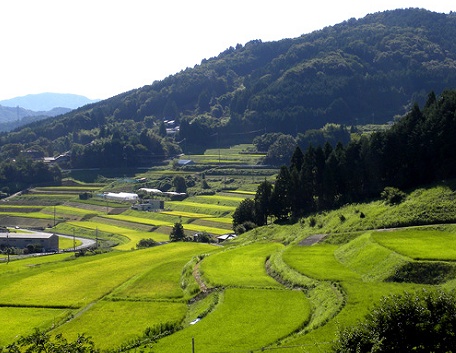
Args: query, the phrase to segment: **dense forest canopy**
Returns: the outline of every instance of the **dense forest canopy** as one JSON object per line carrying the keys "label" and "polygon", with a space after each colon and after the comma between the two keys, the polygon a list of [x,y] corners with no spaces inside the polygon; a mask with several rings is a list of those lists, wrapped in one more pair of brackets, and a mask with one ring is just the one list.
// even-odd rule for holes
{"label": "dense forest canopy", "polygon": [[438,97],[432,91],[422,109],[416,104],[409,113],[396,122],[389,130],[372,134],[350,142],[345,146],[340,143],[334,148],[328,143],[323,146],[314,147],[310,145],[304,152],[297,146],[287,166],[282,166],[273,186],[266,180],[259,187],[254,201],[250,200],[240,204],[233,216],[235,228],[252,222],[258,225],[265,225],[268,216],[273,216],[279,220],[297,219],[302,216],[321,211],[340,207],[344,204],[358,202],[381,195],[391,203],[400,202],[404,190],[439,181],[456,178],[456,103],[456,90],[446,91]]}
{"label": "dense forest canopy", "polygon": [[352,19],[337,25],[296,38],[270,42],[255,40],[228,49],[216,57],[202,60],[201,64],[146,86],[76,110],[64,115],[33,123],[9,133],[0,135],[0,155],[3,160],[16,157],[19,151],[36,151],[46,156],[55,156],[67,152],[70,157],[67,166],[71,168],[150,165],[156,161],[180,152],[201,150],[210,146],[250,142],[257,136],[267,133],[280,132],[296,138],[311,129],[319,129],[331,122],[346,126],[392,121],[394,116],[406,114],[414,102],[424,103],[430,91],[440,92],[456,86],[456,15],[435,13],[419,9],[405,9],[372,14],[358,20]]}

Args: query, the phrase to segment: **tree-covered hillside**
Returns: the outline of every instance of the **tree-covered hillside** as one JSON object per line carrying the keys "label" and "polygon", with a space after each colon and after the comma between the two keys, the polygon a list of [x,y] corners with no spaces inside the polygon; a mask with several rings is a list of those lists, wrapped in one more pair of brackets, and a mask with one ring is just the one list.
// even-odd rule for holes
{"label": "tree-covered hillside", "polygon": [[[266,180],[259,186],[254,200],[248,199],[239,205],[233,216],[235,228],[251,221],[260,226],[266,224],[269,216],[274,216],[277,220],[298,219],[303,216],[341,207],[346,204],[354,203],[381,196],[392,204],[400,203],[405,195],[400,189],[405,190],[444,180],[450,180],[456,178],[456,141],[454,137],[456,129],[456,91],[446,91],[438,97],[431,92],[422,110],[416,103],[411,111],[386,131],[374,133],[351,141],[345,146],[339,143],[334,149],[329,143],[317,147],[309,146],[304,152],[297,146],[290,160],[289,167],[282,166],[273,185]],[[421,214],[422,219],[415,223],[425,222],[426,214]]]}
{"label": "tree-covered hillside", "polygon": [[[440,14],[418,9],[406,9],[373,14],[359,20],[352,19],[340,24],[296,38],[264,43],[258,40],[231,47],[216,57],[202,60],[201,64],[139,89],[124,93],[101,102],[84,107],[62,116],[31,124],[24,128],[1,136],[0,141],[2,158],[14,157],[9,151],[35,147],[47,155],[55,155],[71,150],[71,167],[79,167],[119,165],[119,161],[126,165],[150,164],[154,160],[168,156],[178,151],[252,140],[255,136],[268,132],[281,132],[294,135],[332,123],[350,125],[388,122],[396,115],[406,113],[415,101],[423,104],[430,91],[438,93],[456,86],[456,14]],[[174,125],[166,126],[164,120],[173,121]],[[165,130],[176,125],[180,129]]]}

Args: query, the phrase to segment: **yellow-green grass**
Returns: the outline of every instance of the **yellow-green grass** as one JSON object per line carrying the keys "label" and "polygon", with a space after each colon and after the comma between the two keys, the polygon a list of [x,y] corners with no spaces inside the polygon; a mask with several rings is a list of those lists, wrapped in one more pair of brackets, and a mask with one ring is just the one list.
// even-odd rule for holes
{"label": "yellow-green grass", "polygon": [[260,351],[262,347],[267,346],[299,329],[310,318],[310,305],[301,291],[249,289],[236,289],[232,288],[225,291],[214,311],[197,323],[159,341],[152,347],[152,351],[165,353],[185,352],[191,350],[191,343],[193,337],[196,352],[241,352]]}
{"label": "yellow-green grass", "polygon": [[338,247],[334,245],[326,244],[317,244],[312,246],[300,246],[298,245],[287,247],[283,253],[283,259],[290,267],[307,276],[320,280],[336,280],[359,279],[359,275],[355,272],[346,267],[335,258],[334,253]]}
{"label": "yellow-green grass", "polygon": [[[174,223],[165,221],[151,219],[122,215],[107,215],[102,217],[110,219],[126,221],[132,223],[145,224],[153,226],[169,226],[173,227]],[[217,235],[221,235],[226,233],[226,229],[211,227],[200,225],[196,225],[189,223],[184,225],[184,229],[197,232],[206,232]]]}
{"label": "yellow-green grass", "polygon": [[215,216],[224,216],[235,211],[236,207],[232,206],[217,205],[215,204],[202,203],[186,201],[171,201],[165,203],[165,208],[172,210],[188,212],[194,212],[198,213],[211,214]]}
{"label": "yellow-green grass", "polygon": [[73,257],[74,255],[70,253],[66,253],[62,254],[57,254],[49,256],[28,257],[24,258],[19,261],[13,261],[8,264],[4,263],[0,263],[0,276],[2,279],[2,285],[5,285],[7,276],[11,276],[13,277],[22,273],[30,271],[30,269],[37,268],[39,269],[41,266],[46,267],[47,264],[52,264],[59,263]]}
{"label": "yellow-green grass", "polygon": [[245,199],[245,196],[229,196],[217,194],[213,195],[201,195],[195,196],[196,200],[204,200],[204,202],[208,201],[211,203],[215,203],[219,201],[231,201],[238,202],[238,203]]}
{"label": "yellow-green grass", "polygon": [[171,213],[166,212],[150,212],[138,211],[129,209],[123,212],[122,213],[123,216],[129,216],[147,219],[149,219],[161,221],[173,224],[180,221],[182,219],[178,216],[180,215],[175,215]]}
{"label": "yellow-green grass", "polygon": [[188,224],[183,225],[184,230],[187,230],[197,232],[206,232],[210,234],[217,235],[222,235],[227,233],[227,229],[225,228],[221,228],[210,226],[208,226],[197,224],[190,223]]}
{"label": "yellow-green grass", "polygon": [[201,263],[200,267],[203,274],[204,278],[210,286],[234,286],[257,287],[282,287],[278,282],[273,279],[267,274],[265,263],[267,258],[273,253],[281,249],[283,245],[276,243],[267,243],[261,244],[256,244],[244,246],[214,254],[204,259]]}
{"label": "yellow-green grass", "polygon": [[[136,244],[142,239],[146,239],[151,238],[157,241],[164,241],[156,239],[153,232],[138,231],[134,229],[130,229],[109,224],[89,221],[74,221],[70,222],[67,222],[67,224],[80,228],[84,228],[96,231],[97,230],[106,233],[115,234],[126,238],[126,240],[120,244],[116,246],[116,249],[121,250],[130,250],[136,248]],[[161,235],[156,237],[160,239],[164,239]]]}
{"label": "yellow-green grass", "polygon": [[[7,305],[35,305],[80,307],[105,296],[132,278],[148,271],[152,264],[164,262],[170,259],[184,259],[188,261],[195,255],[212,250],[213,246],[197,243],[174,243],[144,250],[132,252],[115,252],[94,256],[81,257],[76,260],[50,263],[28,268],[28,271],[8,272],[2,272],[2,285],[0,289],[0,303]],[[176,268],[175,271],[181,272],[182,268]]]}
{"label": "yellow-green grass", "polygon": [[67,339],[72,340],[76,339],[78,334],[84,333],[96,343],[96,348],[103,349],[113,349],[129,342],[143,335],[146,328],[155,326],[161,323],[179,322],[183,320],[188,306],[184,303],[162,302],[115,301],[100,301],[93,306],[81,315],[52,331],[51,334],[62,333]]}
{"label": "yellow-green grass", "polygon": [[417,227],[415,228],[377,232],[373,233],[373,237],[379,244],[399,253],[417,260],[447,260],[452,261],[456,260],[456,232],[452,229],[429,227]]}
{"label": "yellow-green grass", "polygon": [[45,214],[47,213],[37,212],[30,212],[26,213],[22,212],[0,212],[0,215],[3,215],[13,217],[29,218],[44,219],[54,219],[53,215]]}
{"label": "yellow-green grass", "polygon": [[[225,220],[221,218],[210,218],[206,219],[198,219],[190,223],[194,225],[199,225],[209,227],[219,228],[225,230],[225,234],[228,231],[232,231],[232,219],[230,219],[230,222],[223,221]],[[184,227],[186,226],[185,224]]]}
{"label": "yellow-green grass", "polygon": [[189,201],[206,204],[213,205],[219,205],[224,206],[237,207],[240,203],[242,201],[246,198],[246,196],[242,197],[232,196],[226,196],[218,194],[214,195],[202,195],[194,197],[189,199]]}
{"label": "yellow-green grass", "polygon": [[133,223],[144,224],[152,226],[166,226],[173,225],[173,222],[154,219],[145,218],[121,214],[119,215],[101,215],[100,217],[108,219],[119,220],[128,222]]}
{"label": "yellow-green grass", "polygon": [[241,190],[228,190],[230,191],[226,191],[224,192],[235,194],[245,195],[249,195],[253,196],[257,194],[256,193],[255,191]]}
{"label": "yellow-green grass", "polygon": [[161,211],[160,213],[179,217],[194,218],[196,219],[201,218],[210,218],[215,216],[208,214],[203,214],[194,212],[174,211]]}
{"label": "yellow-green grass", "polygon": [[372,238],[372,232],[368,232],[341,246],[336,250],[335,255],[339,261],[352,270],[361,275],[364,281],[373,281],[383,280],[394,274],[396,270],[408,262],[408,259],[401,255],[376,243]]}
{"label": "yellow-green grass", "polygon": [[80,208],[68,206],[58,205],[54,207],[53,206],[49,206],[43,209],[42,212],[52,214],[54,214],[54,210],[57,215],[70,215],[82,217],[89,215],[95,215],[99,213],[101,213],[91,210]]}
{"label": "yellow-green grass", "polygon": [[147,299],[147,300],[164,298],[171,299],[182,298],[184,294],[181,287],[180,278],[182,273],[182,269],[189,260],[186,256],[177,258],[166,258],[159,262],[151,263],[144,272],[130,279],[114,291],[110,296],[117,299]]}
{"label": "yellow-green grass", "polygon": [[289,347],[295,347],[292,349],[281,349],[280,346],[275,347],[274,352],[286,353],[293,352],[307,352],[312,353],[329,352],[332,345],[337,336],[336,333],[342,328],[354,325],[366,315],[381,298],[393,294],[399,294],[405,291],[414,291],[420,287],[416,285],[391,283],[368,283],[354,280],[356,281],[346,281],[342,283],[343,288],[346,294],[346,303],[341,312],[323,326],[303,335],[302,334],[294,336],[285,342],[283,345]]}
{"label": "yellow-green grass", "polygon": [[59,249],[64,250],[69,249],[73,249],[74,246],[77,246],[76,247],[82,244],[82,242],[81,241],[76,239],[74,242],[73,239],[71,239],[63,237],[59,237]]}
{"label": "yellow-green grass", "polygon": [[6,307],[0,307],[0,325],[1,329],[0,342],[0,346],[4,346],[17,340],[21,336],[26,336],[32,334],[35,328],[42,330],[46,330],[54,324],[58,323],[70,314],[71,310],[65,309],[43,308]]}
{"label": "yellow-green grass", "polygon": [[180,201],[171,201],[166,203],[167,206],[184,206],[198,208],[205,208],[211,210],[232,211],[237,207],[232,206],[218,205],[214,204],[210,204],[203,202]]}

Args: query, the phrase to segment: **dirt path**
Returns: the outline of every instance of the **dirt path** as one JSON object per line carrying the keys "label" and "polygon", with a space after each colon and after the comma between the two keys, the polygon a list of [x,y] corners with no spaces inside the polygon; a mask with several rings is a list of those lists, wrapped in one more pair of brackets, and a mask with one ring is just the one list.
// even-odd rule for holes
{"label": "dirt path", "polygon": [[298,244],[301,246],[311,246],[323,240],[326,236],[326,234],[314,234],[316,235],[312,235],[303,240]]}
{"label": "dirt path", "polygon": [[201,278],[200,272],[199,269],[200,263],[198,262],[195,266],[193,270],[193,275],[195,279],[199,286],[200,290],[202,293],[206,293],[208,292],[208,288],[207,287]]}

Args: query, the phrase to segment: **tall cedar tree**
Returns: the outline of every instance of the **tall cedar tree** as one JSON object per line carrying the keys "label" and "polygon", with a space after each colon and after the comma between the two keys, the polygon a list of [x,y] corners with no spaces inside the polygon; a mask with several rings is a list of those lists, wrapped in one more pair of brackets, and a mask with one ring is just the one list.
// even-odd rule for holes
{"label": "tall cedar tree", "polygon": [[271,213],[280,221],[286,220],[289,216],[291,210],[291,206],[290,193],[292,192],[291,187],[291,176],[289,171],[286,166],[282,166],[279,172],[275,182],[274,188],[271,195]]}
{"label": "tall cedar tree", "polygon": [[171,242],[182,241],[186,238],[185,237],[184,229],[181,223],[180,222],[176,222],[178,223],[175,223],[171,231],[170,236],[170,240]]}
{"label": "tall cedar tree", "polygon": [[265,180],[258,187],[255,196],[254,200],[255,210],[255,222],[258,226],[262,226],[267,224],[267,218],[270,212],[271,205],[270,204],[272,191],[272,185],[269,181]]}

